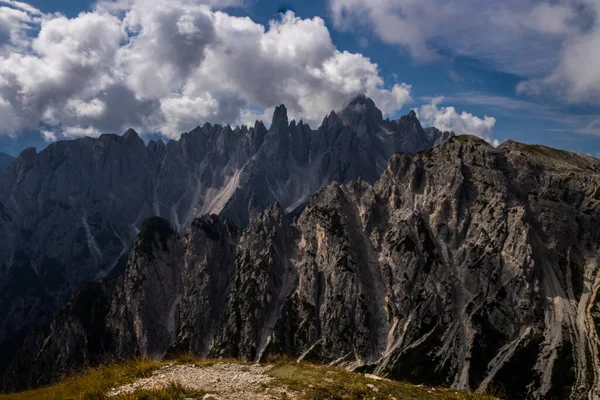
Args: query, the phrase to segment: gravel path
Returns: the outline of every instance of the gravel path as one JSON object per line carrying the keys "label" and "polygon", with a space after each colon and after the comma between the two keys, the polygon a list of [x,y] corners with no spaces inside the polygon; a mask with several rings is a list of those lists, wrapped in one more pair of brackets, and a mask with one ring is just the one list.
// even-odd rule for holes
{"label": "gravel path", "polygon": [[231,363],[218,363],[212,366],[198,367],[191,365],[171,365],[163,367],[155,372],[151,377],[140,379],[132,383],[110,390],[109,396],[132,392],[138,389],[159,389],[173,382],[178,382],[185,387],[192,389],[201,390],[214,395],[221,400],[246,399],[250,400],[267,399],[280,399],[283,393],[287,393],[287,398],[294,399],[294,394],[282,387],[267,387],[273,379],[265,374],[273,367],[271,366],[230,364]]}

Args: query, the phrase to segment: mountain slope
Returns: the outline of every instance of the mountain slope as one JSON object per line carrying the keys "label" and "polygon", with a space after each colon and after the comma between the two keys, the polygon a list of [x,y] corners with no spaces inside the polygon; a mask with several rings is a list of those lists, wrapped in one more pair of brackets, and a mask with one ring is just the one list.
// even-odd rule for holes
{"label": "mountain slope", "polygon": [[189,352],[202,356],[240,357],[255,361],[280,353],[303,360],[326,362],[418,383],[484,391],[492,387],[502,387],[508,398],[596,398],[600,392],[598,269],[600,237],[600,160],[550,148],[508,142],[496,149],[478,138],[459,136],[440,146],[414,155],[395,154],[375,185],[362,180],[343,184],[333,183],[315,194],[293,223],[285,217],[283,208],[275,203],[253,219],[242,232],[216,215],[196,219],[184,236],[162,219],[151,219],[138,238],[123,275],[112,282],[95,283],[79,293],[46,329],[29,338],[5,376],[6,387],[25,387],[54,379],[59,374],[88,362],[100,362],[111,358]]}
{"label": "mountain slope", "polygon": [[0,153],[0,171],[5,170],[12,161],[14,161],[14,158],[4,153]]}
{"label": "mountain slope", "polygon": [[259,121],[252,127],[232,127],[207,124],[182,135],[178,141],[144,143],[133,129],[121,136],[105,134],[96,139],[88,138],[53,143],[37,154],[34,148],[24,150],[6,173],[0,173],[0,321],[0,373],[30,328],[42,324],[85,282],[119,273],[123,268],[129,251],[144,219],[154,215],[167,218],[176,230],[185,229],[195,217],[205,214],[221,214],[243,228],[251,217],[276,200],[291,210],[302,204],[319,188],[335,180],[342,182],[361,176],[372,183],[384,169],[386,161],[394,151],[414,153],[447,139],[451,134],[425,132],[413,113],[397,121],[383,120],[380,112],[370,99],[360,95],[338,116],[333,112],[316,132],[303,123],[288,122],[286,108],[277,107],[270,130]]}

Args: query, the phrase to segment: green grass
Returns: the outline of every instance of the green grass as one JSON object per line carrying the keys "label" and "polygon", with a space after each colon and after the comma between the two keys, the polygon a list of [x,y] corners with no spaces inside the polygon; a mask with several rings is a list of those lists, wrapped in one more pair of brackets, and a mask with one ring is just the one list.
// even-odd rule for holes
{"label": "green grass", "polygon": [[[155,370],[161,366],[160,362],[144,359],[139,359],[126,362],[111,364],[97,368],[85,370],[81,373],[64,379],[59,383],[50,387],[37,389],[14,394],[0,395],[0,400],[32,400],[36,399],[57,400],[61,399],[74,400],[97,400],[106,398],[106,394],[112,387],[132,382],[138,378],[148,377]],[[149,397],[139,397],[149,399]]]}
{"label": "green grass", "polygon": [[268,374],[275,379],[272,385],[279,386],[285,386],[296,392],[303,393],[303,399],[360,400],[364,399],[389,400],[393,398],[407,400],[415,399],[424,400],[433,399],[444,400],[448,399],[457,400],[489,400],[497,398],[490,395],[481,396],[468,392],[437,388],[430,388],[407,383],[388,380],[375,380],[367,378],[363,375],[350,372],[344,369],[336,367],[327,367],[304,363],[297,363],[293,361],[280,361]]}
{"label": "green grass", "polygon": [[[364,399],[389,400],[393,398],[407,400],[415,399],[424,400],[491,400],[501,396],[480,396],[472,393],[440,388],[432,388],[401,382],[386,380],[371,380],[360,374],[350,372],[338,367],[328,367],[282,359],[278,361],[271,360],[274,367],[267,373],[274,380],[261,388],[265,390],[269,387],[284,387],[295,394],[295,398],[310,400],[330,399],[335,400],[360,400]],[[56,385],[14,394],[0,395],[0,400],[66,399],[71,400],[181,400],[187,398],[201,398],[206,392],[190,390],[177,383],[173,383],[162,389],[152,390],[138,390],[134,392],[113,397],[107,397],[108,391],[114,387],[133,382],[138,378],[149,377],[158,368],[167,364],[191,364],[200,367],[209,367],[220,362],[241,363],[237,360],[200,360],[192,356],[184,356],[162,362],[144,359],[112,364],[93,369],[89,369],[77,375],[66,378]],[[282,393],[281,400],[292,397]]]}
{"label": "green grass", "polygon": [[200,398],[207,393],[203,391],[191,390],[184,387],[178,383],[171,383],[166,388],[157,390],[137,390],[132,393],[121,395],[111,398],[117,400],[182,400],[188,398]]}
{"label": "green grass", "polygon": [[476,144],[484,144],[489,146],[489,144],[484,140],[478,137],[466,134],[457,134],[449,139],[449,141],[466,142],[464,143],[468,142]]}

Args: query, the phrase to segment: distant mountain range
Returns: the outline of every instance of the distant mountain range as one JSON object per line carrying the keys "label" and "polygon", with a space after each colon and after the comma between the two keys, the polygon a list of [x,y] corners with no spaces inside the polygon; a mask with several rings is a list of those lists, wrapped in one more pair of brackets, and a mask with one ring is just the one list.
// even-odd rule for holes
{"label": "distant mountain range", "polygon": [[[290,203],[269,205],[242,230],[220,215],[196,217],[183,232],[165,218],[155,217],[145,220],[121,275],[85,285],[46,327],[29,336],[6,370],[4,382],[7,389],[35,386],[86,365],[141,355],[159,357],[177,353],[259,360],[278,355],[331,364],[423,384],[484,391],[499,390],[506,399],[597,399],[600,395],[600,159],[539,146],[507,142],[496,148],[472,136],[457,136],[436,147],[411,155],[393,154],[375,183],[361,178],[344,184],[333,182],[320,189],[294,216],[285,215]],[[416,133],[422,132],[413,115],[400,119]],[[340,129],[349,133],[352,120],[341,120]],[[266,137],[279,129],[277,122]]]}
{"label": "distant mountain range", "polygon": [[360,95],[339,113],[331,112],[316,131],[301,121],[288,121],[286,109],[283,105],[276,108],[270,128],[257,121],[253,127],[235,127],[206,124],[182,135],[178,141],[152,141],[145,145],[136,132],[129,129],[124,135],[104,134],[99,137],[55,142],[39,153],[33,147],[23,151],[6,172],[0,172],[0,337],[0,372],[6,367],[25,335],[48,320],[82,284],[104,277],[119,275],[124,269],[130,249],[145,219],[152,216],[164,217],[176,231],[185,231],[196,218],[205,214],[218,214],[240,228],[274,202],[279,202],[284,213],[297,214],[316,191],[334,181],[344,183],[358,179],[373,184],[386,167],[387,160],[396,152],[413,154],[447,141],[453,134],[432,128],[423,129],[414,112],[396,120],[385,120],[371,99]]}

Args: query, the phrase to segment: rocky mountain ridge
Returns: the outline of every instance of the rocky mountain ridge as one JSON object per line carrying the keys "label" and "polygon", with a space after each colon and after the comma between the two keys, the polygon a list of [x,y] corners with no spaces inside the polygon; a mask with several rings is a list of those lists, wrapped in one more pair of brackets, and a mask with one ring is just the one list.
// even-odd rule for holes
{"label": "rocky mountain ridge", "polygon": [[381,177],[373,184],[360,179],[346,184],[333,183],[317,192],[292,222],[281,205],[275,203],[253,218],[243,231],[216,215],[195,218],[186,234],[180,233],[161,217],[146,220],[122,276],[90,285],[78,293],[45,330],[29,337],[5,375],[6,388],[26,387],[51,380],[60,372],[111,358],[189,352],[201,356],[223,356],[257,360],[280,353],[303,360],[325,362],[414,382],[480,391],[499,386],[508,397],[594,399],[600,395],[599,331],[600,315],[598,254],[600,242],[600,159],[544,147],[507,142],[496,148],[475,137],[457,136],[442,145],[413,155],[397,154],[390,159]]}
{"label": "rocky mountain ridge", "polygon": [[24,336],[52,316],[82,284],[100,278],[119,274],[125,266],[128,253],[143,221],[150,216],[164,216],[176,230],[185,230],[198,215],[219,214],[230,219],[239,227],[245,226],[250,218],[276,200],[290,211],[302,204],[321,187],[333,181],[345,182],[361,177],[373,183],[385,167],[386,160],[396,151],[412,153],[428,148],[447,139],[452,134],[429,129],[425,132],[413,112],[395,121],[385,120],[373,102],[365,96],[358,96],[341,112],[329,114],[316,132],[302,122],[288,121],[285,106],[276,108],[270,128],[257,121],[253,127],[235,127],[206,124],[182,135],[178,141],[151,141],[146,145],[134,130],[129,130],[123,135],[104,134],[99,137],[56,142],[39,152],[32,148],[25,150],[0,177],[0,373],[4,368]]}

